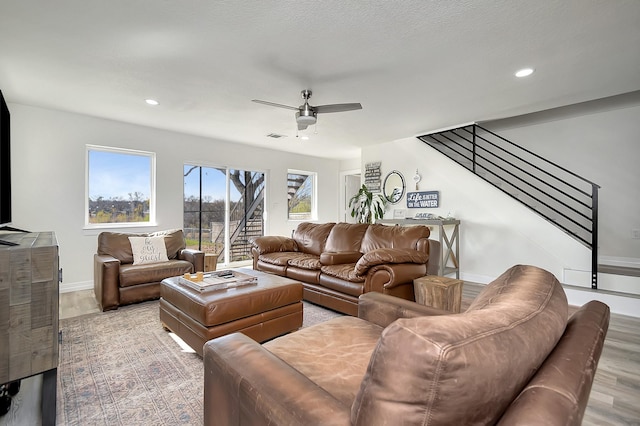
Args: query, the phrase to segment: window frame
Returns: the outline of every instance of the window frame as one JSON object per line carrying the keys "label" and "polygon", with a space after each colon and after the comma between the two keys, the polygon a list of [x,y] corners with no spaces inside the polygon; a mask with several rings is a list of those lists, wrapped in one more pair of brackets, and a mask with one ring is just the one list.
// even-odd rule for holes
{"label": "window frame", "polygon": [[[318,174],[317,172],[295,169],[287,169],[287,174],[286,178],[287,184],[287,220],[293,222],[316,221],[318,217],[317,208],[318,203],[317,200]],[[291,217],[288,194],[288,183],[292,174],[295,175],[305,175],[308,177],[312,177],[311,201],[310,218],[299,218]]]}
{"label": "window frame", "polygon": [[[115,147],[104,146],[87,144],[85,148],[85,208],[84,219],[85,223],[84,228],[89,229],[133,228],[144,228],[157,226],[156,217],[156,153],[154,152]],[[137,222],[122,222],[90,223],[90,204],[89,200],[90,194],[90,154],[97,151],[115,154],[130,155],[148,157],[150,164],[149,175],[149,220]]]}

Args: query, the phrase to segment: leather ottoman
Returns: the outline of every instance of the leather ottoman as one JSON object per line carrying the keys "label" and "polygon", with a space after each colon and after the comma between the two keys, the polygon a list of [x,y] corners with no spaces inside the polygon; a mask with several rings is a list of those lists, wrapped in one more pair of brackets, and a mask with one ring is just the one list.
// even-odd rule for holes
{"label": "leather ottoman", "polygon": [[227,289],[201,292],[183,285],[179,283],[178,277],[167,278],[161,282],[160,319],[166,329],[171,330],[202,356],[204,344],[211,339],[234,332],[240,332],[257,341],[262,342],[298,329],[303,325],[303,287],[301,283],[291,279],[248,269],[240,268],[236,271],[258,277],[258,284]]}

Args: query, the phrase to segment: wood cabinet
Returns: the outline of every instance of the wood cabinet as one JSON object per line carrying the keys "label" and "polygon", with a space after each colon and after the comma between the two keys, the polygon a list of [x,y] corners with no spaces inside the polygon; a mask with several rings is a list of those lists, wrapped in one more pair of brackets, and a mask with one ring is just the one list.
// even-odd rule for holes
{"label": "wood cabinet", "polygon": [[43,411],[43,424],[49,424],[52,416],[55,424],[55,397],[59,348],[58,332],[59,312],[59,274],[58,245],[54,232],[42,232],[38,233],[25,233],[3,234],[1,239],[18,244],[14,246],[0,245],[0,383],[5,383],[43,373]]}

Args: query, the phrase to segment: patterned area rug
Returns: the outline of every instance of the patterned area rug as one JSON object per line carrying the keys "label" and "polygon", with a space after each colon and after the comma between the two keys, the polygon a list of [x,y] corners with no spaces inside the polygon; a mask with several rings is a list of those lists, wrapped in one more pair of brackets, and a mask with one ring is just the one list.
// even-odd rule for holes
{"label": "patterned area rug", "polygon": [[[58,373],[57,423],[61,425],[201,425],[203,421],[203,362],[198,355],[182,348],[160,324],[158,300],[122,307],[114,311],[61,320],[62,340]],[[304,327],[327,320],[341,314],[304,302]]]}

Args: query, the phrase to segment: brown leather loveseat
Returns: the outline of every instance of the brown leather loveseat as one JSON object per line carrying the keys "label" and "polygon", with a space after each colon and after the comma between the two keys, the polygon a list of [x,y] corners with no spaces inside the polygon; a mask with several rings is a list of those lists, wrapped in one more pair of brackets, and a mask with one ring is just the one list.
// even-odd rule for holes
{"label": "brown leather loveseat", "polygon": [[437,274],[440,249],[440,242],[429,239],[430,229],[425,226],[414,226],[404,227],[375,224],[324,223],[318,224],[304,222],[298,225],[291,238],[278,236],[263,236],[252,240],[253,269],[291,278],[302,282],[304,286],[304,299],[317,304],[351,315],[358,315],[358,297],[366,292],[374,291],[414,301],[413,279],[429,274]]}
{"label": "brown leather loveseat", "polygon": [[[160,282],[166,278],[204,270],[204,252],[185,248],[184,234],[181,229],[172,230],[149,233],[127,233],[103,232],[99,234],[97,252],[94,256],[94,294],[102,311],[115,309],[119,306],[149,300],[160,298]],[[167,260],[153,263],[134,264],[134,255],[129,237],[158,237],[164,239]]]}
{"label": "brown leather loveseat", "polygon": [[204,347],[204,425],[407,425],[580,425],[587,403],[608,327],[610,309],[604,304],[593,300],[580,308],[568,319],[568,306],[564,291],[553,275],[537,267],[517,265],[511,268],[485,287],[464,313],[454,314],[374,292],[360,296],[359,317],[342,316],[280,337],[261,345],[239,332],[208,341]]}

